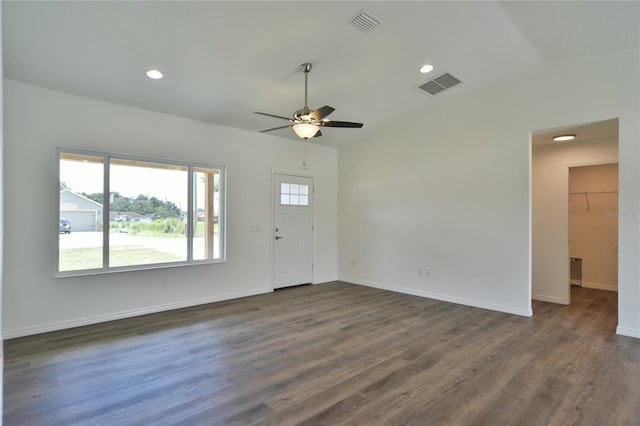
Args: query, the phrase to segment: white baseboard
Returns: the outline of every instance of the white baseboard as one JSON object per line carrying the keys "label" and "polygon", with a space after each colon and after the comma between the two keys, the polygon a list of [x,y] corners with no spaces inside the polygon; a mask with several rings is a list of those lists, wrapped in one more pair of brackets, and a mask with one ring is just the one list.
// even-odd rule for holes
{"label": "white baseboard", "polygon": [[330,277],[314,277],[312,284],[319,284],[333,282],[338,280],[336,276],[332,276]]}
{"label": "white baseboard", "polygon": [[561,297],[547,295],[535,293],[532,294],[532,299],[535,300],[546,302],[554,303],[558,304],[569,305],[568,301]]}
{"label": "white baseboard", "polygon": [[617,285],[605,284],[595,283],[583,281],[582,283],[582,287],[593,289],[612,291],[613,291],[617,292],[618,290]]}
{"label": "white baseboard", "polygon": [[480,301],[424,291],[415,289],[362,280],[350,277],[341,276],[338,280],[351,283],[400,293],[413,295],[452,303],[490,310],[528,317],[533,315],[531,308],[525,309],[509,306],[490,303]]}
{"label": "white baseboard", "polygon": [[640,340],[640,328],[633,328],[625,327],[618,325],[616,329],[616,334],[625,336],[630,337],[639,338]]}
{"label": "white baseboard", "polygon": [[166,311],[211,303],[274,292],[272,288],[262,288],[218,295],[202,298],[192,299],[165,304],[146,307],[138,309],[124,311],[107,314],[50,323],[33,326],[3,330],[3,339],[9,339],[82,326],[148,314]]}

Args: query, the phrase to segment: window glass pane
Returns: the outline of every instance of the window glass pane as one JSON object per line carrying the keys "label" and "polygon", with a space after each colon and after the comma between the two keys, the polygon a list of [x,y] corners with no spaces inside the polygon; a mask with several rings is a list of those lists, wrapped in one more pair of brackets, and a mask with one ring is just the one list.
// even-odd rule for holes
{"label": "window glass pane", "polygon": [[221,258],[220,211],[221,213],[220,194],[220,181],[221,171],[217,169],[212,169],[194,168],[193,194],[195,218],[193,221],[193,260],[216,259]]}
{"label": "window glass pane", "polygon": [[281,183],[281,205],[290,205],[295,206],[300,205],[307,206],[309,202],[309,198],[308,196],[309,190],[309,186],[303,184],[285,183]]}
{"label": "window glass pane", "polygon": [[188,170],[186,166],[154,163],[122,159],[112,159],[110,166],[110,194],[109,267],[116,267],[187,261],[187,237],[186,233],[188,198]]}
{"label": "window glass pane", "polygon": [[99,269],[103,267],[103,239],[102,235],[103,217],[103,158],[101,157],[61,153],[59,157],[59,187],[60,191],[59,218],[58,271],[71,271],[78,270]]}
{"label": "window glass pane", "polygon": [[[57,272],[62,276],[107,272],[111,268],[125,269],[160,268],[170,264],[188,264],[192,262],[221,261],[225,259],[224,246],[224,167],[200,166],[147,159],[59,149],[59,234]],[[103,181],[107,175],[109,182]]]}

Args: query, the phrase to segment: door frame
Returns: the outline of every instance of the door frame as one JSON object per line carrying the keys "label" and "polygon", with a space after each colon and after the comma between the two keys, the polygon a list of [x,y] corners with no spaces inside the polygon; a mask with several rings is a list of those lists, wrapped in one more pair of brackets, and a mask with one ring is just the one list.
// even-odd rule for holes
{"label": "door frame", "polygon": [[[312,224],[314,231],[312,234],[311,250],[312,256],[312,264],[315,266],[315,257],[316,235],[315,231],[316,211],[316,203],[315,190],[316,178],[314,175],[310,174],[284,170],[272,169],[271,174],[271,204],[270,235],[270,282],[272,291],[275,291],[275,277],[276,269],[274,264],[275,260],[275,238],[276,234],[275,230],[276,208],[276,194],[279,196],[278,188],[276,188],[276,176],[279,175],[305,178],[309,178],[313,180],[313,201],[311,209],[312,219]],[[312,279],[311,284],[315,284],[315,267],[312,267]]]}
{"label": "door frame", "polygon": [[[536,211],[534,207],[536,203],[534,196],[533,185],[535,178],[535,163],[533,139],[536,133],[552,130],[571,133],[574,128],[582,124],[573,124],[560,127],[529,131],[529,266],[529,299],[566,305],[570,305],[570,268],[569,261],[570,255],[569,238],[570,232],[569,213],[569,169],[574,167],[618,163],[619,167],[618,183],[620,188],[620,178],[623,167],[620,162],[620,138],[619,133],[616,139],[617,150],[614,157],[611,153],[600,153],[590,158],[580,160],[567,158],[561,161],[562,172],[558,172],[557,181],[558,185],[563,185],[566,189],[564,200],[559,207],[558,214],[564,213],[563,219],[567,228],[562,230],[562,236],[557,237],[566,240],[566,251],[564,255],[563,277],[562,281],[566,284],[558,284],[557,288],[563,291],[563,297],[551,296],[534,293],[533,273],[535,269],[534,243],[533,226]],[[617,120],[618,126],[620,132],[620,118],[586,121],[584,124],[591,124],[609,120]],[[618,255],[618,272],[620,273],[621,256],[622,252],[619,248]],[[618,280],[618,300],[621,293],[620,280]],[[618,226],[618,242],[620,242],[620,220]],[[620,192],[617,199],[620,206]]]}

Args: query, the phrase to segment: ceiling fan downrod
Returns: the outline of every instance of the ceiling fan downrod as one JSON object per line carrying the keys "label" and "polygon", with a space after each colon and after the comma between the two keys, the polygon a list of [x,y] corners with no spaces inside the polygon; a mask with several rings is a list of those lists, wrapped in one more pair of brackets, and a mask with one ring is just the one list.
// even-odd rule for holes
{"label": "ceiling fan downrod", "polygon": [[296,112],[300,116],[307,115],[312,112],[308,106],[308,75],[312,68],[312,63],[304,63],[300,65],[300,70],[302,70],[304,74],[305,78],[304,106],[303,109]]}

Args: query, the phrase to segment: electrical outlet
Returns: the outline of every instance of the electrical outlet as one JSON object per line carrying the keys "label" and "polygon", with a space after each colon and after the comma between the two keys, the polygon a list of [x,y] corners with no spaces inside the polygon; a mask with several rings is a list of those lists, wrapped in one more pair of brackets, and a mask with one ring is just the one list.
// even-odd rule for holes
{"label": "electrical outlet", "polygon": [[168,287],[169,285],[168,281],[168,277],[162,277],[161,280],[161,285],[164,287]]}
{"label": "electrical outlet", "polygon": [[431,270],[429,267],[423,266],[418,266],[417,269],[417,274],[419,277],[430,278],[431,276]]}
{"label": "electrical outlet", "polygon": [[355,258],[351,258],[350,263],[351,267],[355,267],[356,266],[356,262]]}

